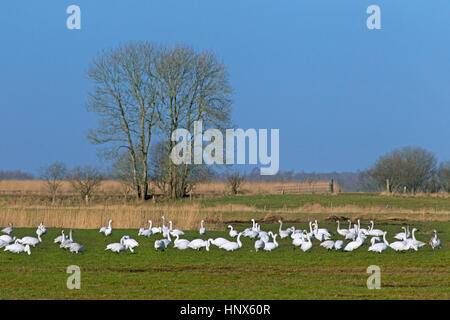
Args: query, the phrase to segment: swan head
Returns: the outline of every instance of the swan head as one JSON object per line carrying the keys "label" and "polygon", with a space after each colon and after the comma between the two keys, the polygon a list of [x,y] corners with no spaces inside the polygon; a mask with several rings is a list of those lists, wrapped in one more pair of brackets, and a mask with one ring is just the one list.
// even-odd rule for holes
{"label": "swan head", "polygon": [[25,251],[29,254],[27,255],[31,255],[31,250],[29,245],[26,245],[25,247]]}

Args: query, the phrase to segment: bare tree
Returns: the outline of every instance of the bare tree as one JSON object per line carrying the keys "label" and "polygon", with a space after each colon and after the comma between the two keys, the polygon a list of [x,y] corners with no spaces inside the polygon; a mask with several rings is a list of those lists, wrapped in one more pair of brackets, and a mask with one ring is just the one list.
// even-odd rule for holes
{"label": "bare tree", "polygon": [[245,176],[244,176],[237,172],[235,172],[227,175],[227,184],[229,188],[232,195],[237,195],[239,192],[241,186],[245,181]]}
{"label": "bare tree", "polygon": [[403,191],[405,187],[408,192],[415,192],[426,189],[426,184],[432,177],[436,169],[436,159],[434,155],[425,149],[419,148],[405,147],[393,151],[379,158],[375,164],[370,170],[370,174],[381,187],[386,184],[386,180],[389,179],[390,191]]}
{"label": "bare tree", "polygon": [[[133,184],[138,198],[145,199],[148,191],[148,166],[149,150],[152,136],[157,126],[169,154],[173,147],[172,134],[177,128],[193,129],[194,121],[202,120],[205,128],[213,126],[219,130],[229,123],[231,107],[231,90],[226,69],[212,52],[196,52],[193,48],[186,46],[178,46],[171,48],[153,45],[146,42],[139,42],[104,51],[95,59],[89,70],[88,75],[95,85],[88,104],[88,110],[95,112],[100,117],[100,127],[91,131],[88,137],[92,143],[106,146],[104,154],[116,158],[121,147],[128,151]],[[189,180],[193,167],[188,164],[178,166],[169,161],[167,173],[168,190],[171,198],[176,198],[185,195],[189,187]]]}
{"label": "bare tree", "polygon": [[444,191],[449,192],[450,192],[450,161],[443,161],[445,162],[441,162],[438,171],[439,179],[441,187]]}
{"label": "bare tree", "polygon": [[91,166],[78,166],[71,170],[68,177],[74,190],[80,195],[81,199],[86,201],[86,204],[89,204],[89,200],[96,191],[101,184],[103,180],[103,176],[101,172],[97,169]]}
{"label": "bare tree", "polygon": [[148,191],[148,154],[153,132],[153,128],[157,120],[156,106],[157,102],[157,79],[155,75],[155,64],[157,49],[154,45],[144,42],[139,42],[117,47],[116,49],[102,51],[94,60],[88,71],[88,76],[95,83],[95,88],[91,93],[87,108],[98,115],[100,119],[100,124],[98,128],[90,131],[88,138],[92,143],[105,146],[104,155],[114,158],[119,154],[119,149],[125,148],[131,171],[131,179],[138,199],[146,199]]}
{"label": "bare tree", "polygon": [[66,177],[67,173],[67,168],[65,164],[61,162],[55,162],[45,167],[41,168],[41,179],[45,181],[46,186],[50,193],[52,197],[52,203],[55,203],[57,194],[61,186],[63,181]]}
{"label": "bare tree", "polygon": [[[208,52],[197,52],[189,46],[177,46],[173,48],[163,48],[156,65],[156,71],[159,79],[158,88],[159,103],[158,104],[159,126],[165,140],[168,155],[174,146],[172,139],[172,133],[177,129],[182,127],[194,133],[194,122],[201,120],[204,128],[213,127],[219,129],[225,128],[230,123],[231,101],[231,88],[229,84],[228,74],[224,65],[218,59],[214,53]],[[167,184],[169,197],[173,199],[185,196],[188,191],[190,178],[196,167],[189,164],[176,165],[170,160],[167,165]],[[194,142],[192,138],[192,148]]]}

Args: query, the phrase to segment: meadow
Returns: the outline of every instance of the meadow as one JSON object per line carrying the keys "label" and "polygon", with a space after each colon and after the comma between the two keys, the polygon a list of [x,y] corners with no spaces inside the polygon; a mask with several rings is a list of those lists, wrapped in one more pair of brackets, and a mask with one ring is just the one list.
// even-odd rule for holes
{"label": "meadow", "polygon": [[[0,251],[0,299],[450,299],[450,252],[448,245],[450,238],[450,199],[446,197],[399,197],[365,194],[341,194],[334,195],[254,195],[185,201],[167,204],[138,204],[125,206],[59,207],[44,207],[33,205],[2,206],[2,226],[15,217],[23,220],[15,229],[13,234],[18,237],[28,235],[35,236],[36,227],[42,217],[56,220],[44,222],[48,228],[41,244],[33,248],[30,256]],[[389,249],[380,254],[367,251],[367,245],[352,252],[326,251],[315,239],[313,248],[306,253],[292,247],[291,239],[278,240],[280,247],[271,252],[255,252],[252,240],[241,237],[244,246],[236,252],[228,252],[213,246],[210,251],[181,250],[170,248],[163,252],[156,251],[153,246],[155,239],[160,239],[162,235],[154,235],[150,238],[138,237],[137,228],[145,225],[146,218],[152,217],[159,226],[161,214],[174,221],[174,228],[187,229],[185,239],[228,237],[227,225],[231,224],[239,230],[252,226],[250,219],[255,218],[265,230],[277,231],[279,226],[276,222],[280,216],[285,222],[283,228],[290,226],[308,230],[308,220],[317,219],[320,225],[335,233],[336,227],[335,219],[341,219],[342,227],[347,227],[346,218],[361,219],[361,225],[366,227],[372,217],[375,221],[375,227],[388,231],[388,241],[407,224],[418,229],[416,237],[428,245],[418,251],[396,252]],[[61,228],[74,228],[73,239],[85,247],[85,254],[73,254],[60,248],[52,240],[61,233]],[[128,251],[117,254],[104,250],[107,244],[118,241],[125,233],[140,242],[134,254]],[[369,275],[365,271],[370,264],[381,267],[381,290],[368,290],[366,284]],[[81,290],[69,290],[66,286],[68,275],[66,270],[72,264],[81,268]],[[106,224],[107,218],[113,214],[120,220],[113,222],[113,233],[109,238],[98,232],[98,227]],[[444,247],[439,250],[432,250],[428,243],[433,229],[437,230]],[[204,237],[198,234],[199,220],[206,217],[207,233]],[[80,218],[84,219],[81,228],[75,225]],[[98,219],[99,211],[104,215]]]}

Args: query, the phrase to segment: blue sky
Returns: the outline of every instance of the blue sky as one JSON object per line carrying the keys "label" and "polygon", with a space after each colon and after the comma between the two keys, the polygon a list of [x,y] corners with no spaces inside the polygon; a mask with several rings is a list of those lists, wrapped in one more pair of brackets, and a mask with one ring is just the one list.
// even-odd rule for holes
{"label": "blue sky", "polygon": [[[240,128],[280,128],[280,169],[302,171],[350,171],[367,168],[382,154],[395,148],[410,145],[423,147],[435,153],[439,160],[450,159],[450,0],[414,1],[348,0],[344,1],[256,0],[177,0],[141,1],[71,0],[13,1],[0,1],[0,97],[0,170],[20,169],[35,172],[42,166],[57,160],[63,161],[71,166],[81,164],[99,164],[95,148],[86,141],[86,131],[96,125],[96,118],[84,108],[91,85],[86,76],[87,67],[97,51],[131,41],[146,40],[164,44],[179,43],[193,45],[198,49],[213,49],[226,63],[234,90],[233,121]],[[72,4],[80,5],[82,13],[82,30],[67,30],[66,25],[66,8]],[[366,7],[374,3],[381,7],[381,30],[368,30],[366,26]]]}

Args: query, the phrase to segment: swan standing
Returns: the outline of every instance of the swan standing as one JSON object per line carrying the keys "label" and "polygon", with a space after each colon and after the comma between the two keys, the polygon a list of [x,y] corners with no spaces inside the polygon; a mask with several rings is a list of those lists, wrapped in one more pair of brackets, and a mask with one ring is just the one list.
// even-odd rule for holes
{"label": "swan standing", "polygon": [[200,235],[202,235],[206,234],[206,228],[204,226],[204,220],[201,220],[201,226],[199,230]]}
{"label": "swan standing", "polygon": [[109,220],[107,228],[105,225],[104,227],[100,228],[99,232],[102,233],[104,233],[105,236],[107,236],[111,235],[112,231],[112,227],[111,226],[112,220]]}
{"label": "swan standing", "polygon": [[13,224],[11,221],[9,224],[9,227],[7,227],[1,230],[1,232],[9,235],[13,232]]}
{"label": "swan standing", "polygon": [[439,239],[437,235],[437,231],[433,229],[434,235],[430,240],[429,243],[433,250],[436,248],[440,249],[442,246],[441,240]]}

